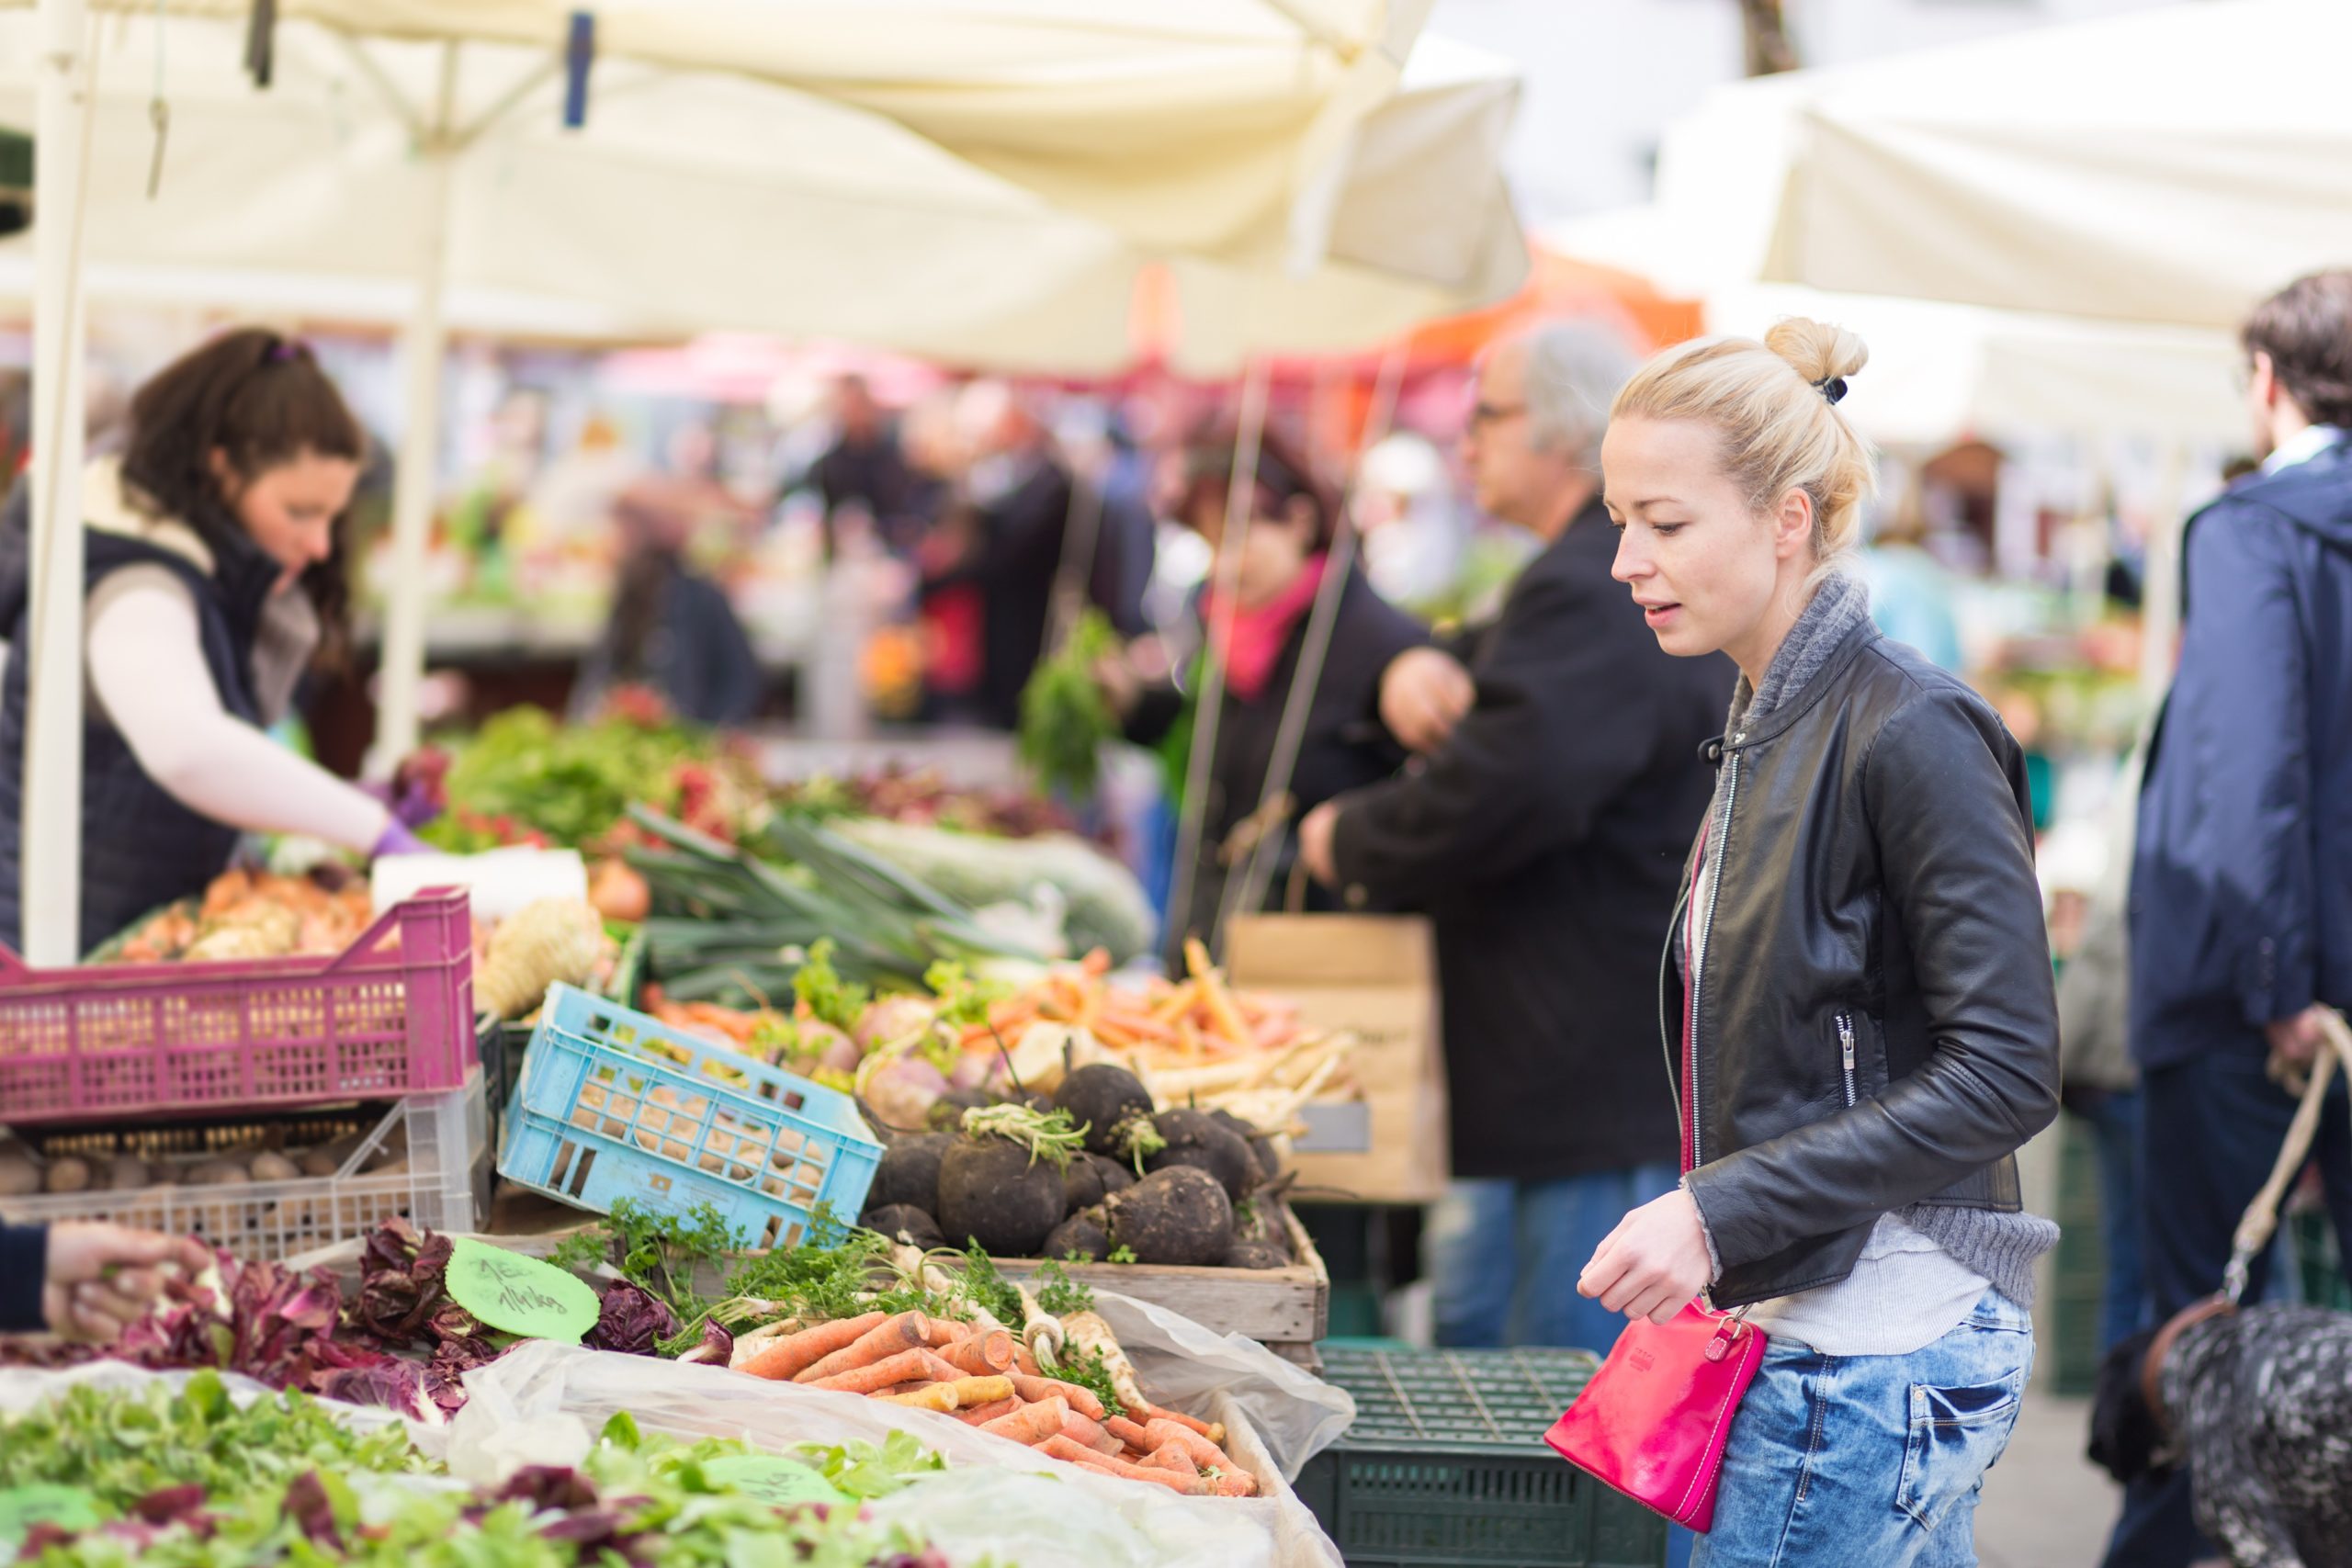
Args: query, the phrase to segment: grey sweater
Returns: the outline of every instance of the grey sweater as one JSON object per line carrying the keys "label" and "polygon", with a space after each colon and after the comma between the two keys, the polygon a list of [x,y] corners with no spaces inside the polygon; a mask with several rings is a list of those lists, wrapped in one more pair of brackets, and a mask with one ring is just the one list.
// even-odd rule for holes
{"label": "grey sweater", "polygon": [[[1935,1315],[1954,1280],[1953,1263],[1984,1280],[2020,1307],[2030,1308],[2035,1293],[2034,1262],[2058,1241],[2058,1226],[2035,1215],[1922,1204],[1883,1218],[1865,1252],[1873,1280],[1853,1280],[1758,1306],[1760,1319],[1800,1319],[1809,1325],[1850,1327],[1869,1341],[1894,1326],[1884,1317],[1890,1287],[1914,1282],[1922,1310]],[[1744,674],[1736,685],[1726,730],[1776,711],[1804,690],[1847,636],[1870,619],[1868,590],[1855,578],[1836,574],[1825,580],[1775,656],[1760,688],[1753,688]],[[1940,1253],[1906,1247],[1903,1226],[1928,1238]],[[1714,875],[1712,853],[1700,872],[1703,882]],[[1949,1321],[1919,1341],[1923,1345],[1953,1325]],[[1844,1354],[1833,1346],[1815,1343],[1815,1348]]]}

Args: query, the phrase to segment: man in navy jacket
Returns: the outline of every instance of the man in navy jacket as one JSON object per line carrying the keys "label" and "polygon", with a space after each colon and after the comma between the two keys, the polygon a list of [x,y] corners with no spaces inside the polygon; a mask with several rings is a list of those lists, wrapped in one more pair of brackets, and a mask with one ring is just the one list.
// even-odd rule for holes
{"label": "man in navy jacket", "polygon": [[[2352,1006],[2352,269],[2305,276],[2257,308],[2243,331],[2261,467],[2188,521],[2185,547],[2183,638],[2177,672],[2151,747],[2141,801],[2131,900],[2131,1040],[2143,1079],[2143,1224],[2148,1290],[2156,1324],[2221,1287],[2234,1226],[2275,1161],[2297,1101],[2267,1073],[2271,1061],[2308,1066],[2319,1046],[2318,1010]],[[2212,1553],[2193,1529],[2186,1472],[2133,1485],[2107,1560],[2110,1568],[2177,1568]],[[2315,1144],[2336,1233],[2352,1257],[2352,1119],[2339,1083]],[[2262,1297],[2267,1259],[2254,1265],[2247,1300]]]}

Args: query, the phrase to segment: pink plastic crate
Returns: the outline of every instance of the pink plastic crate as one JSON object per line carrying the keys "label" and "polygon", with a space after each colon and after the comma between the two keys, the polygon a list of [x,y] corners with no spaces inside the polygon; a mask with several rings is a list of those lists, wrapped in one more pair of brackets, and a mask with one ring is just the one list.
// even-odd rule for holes
{"label": "pink plastic crate", "polygon": [[434,888],[397,904],[338,956],[172,964],[113,964],[37,971],[0,946],[0,1123],[106,1121],[390,1097],[459,1088],[478,1058],[473,1019],[470,905],[463,891]]}

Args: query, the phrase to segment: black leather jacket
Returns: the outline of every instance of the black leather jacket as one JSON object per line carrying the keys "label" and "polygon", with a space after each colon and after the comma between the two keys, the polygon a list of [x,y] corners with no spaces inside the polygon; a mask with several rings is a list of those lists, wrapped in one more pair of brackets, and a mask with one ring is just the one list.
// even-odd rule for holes
{"label": "black leather jacket", "polygon": [[1707,933],[1689,1020],[1673,942],[1661,976],[1661,1022],[1680,1106],[1680,1073],[1695,1062],[1694,1168],[1688,1179],[1724,1265],[1712,1299],[1727,1308],[1836,1282],[1849,1275],[1877,1217],[1917,1202],[2011,1212],[2021,1206],[2014,1151],[2055,1117],[2060,1071],[2052,975],[2032,855],[2023,753],[1991,708],[1969,688],[1865,623],[1842,640],[1819,672],[1782,705],[1708,746],[1723,773],[1704,840],[1715,871],[1697,918]]}

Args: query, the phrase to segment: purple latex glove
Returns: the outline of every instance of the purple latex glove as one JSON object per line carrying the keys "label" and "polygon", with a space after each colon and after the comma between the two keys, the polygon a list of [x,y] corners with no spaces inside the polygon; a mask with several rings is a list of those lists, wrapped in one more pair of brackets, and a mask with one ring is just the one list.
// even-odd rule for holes
{"label": "purple latex glove", "polygon": [[395,816],[387,825],[371,851],[371,859],[393,855],[432,852],[431,849]]}

